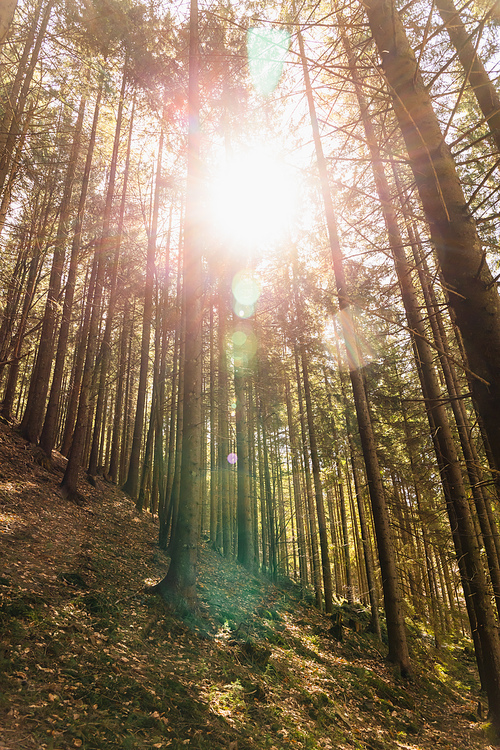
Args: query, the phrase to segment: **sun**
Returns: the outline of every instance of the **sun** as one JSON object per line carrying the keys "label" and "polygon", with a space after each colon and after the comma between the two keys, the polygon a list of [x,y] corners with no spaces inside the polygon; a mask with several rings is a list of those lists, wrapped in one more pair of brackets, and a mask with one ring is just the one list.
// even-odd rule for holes
{"label": "sun", "polygon": [[293,167],[278,155],[274,154],[268,149],[263,147],[249,149],[236,154],[215,172],[209,186],[208,205],[209,221],[217,237],[230,247],[251,250],[259,248],[273,246],[286,239],[297,214],[298,181]]}

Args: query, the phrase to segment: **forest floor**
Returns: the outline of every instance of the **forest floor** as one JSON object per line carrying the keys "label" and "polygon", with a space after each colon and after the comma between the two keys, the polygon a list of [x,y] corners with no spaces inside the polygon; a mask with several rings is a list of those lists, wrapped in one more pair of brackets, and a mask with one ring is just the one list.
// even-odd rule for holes
{"label": "forest floor", "polygon": [[[57,455],[53,470],[43,466],[40,453],[3,424],[0,428],[0,750],[92,750],[189,747],[210,750],[364,749],[369,750],[487,750],[490,746],[477,702],[481,703],[471,646],[464,641],[435,650],[423,626],[409,621],[410,643],[415,672],[412,681],[402,681],[384,658],[385,649],[372,635],[346,628],[344,640],[339,643],[329,634],[330,620],[298,597],[292,584],[279,587],[227,560],[205,545],[201,548],[198,587],[201,615],[181,620],[158,597],[145,595],[144,586],[158,581],[168,569],[168,558],[157,548],[157,526],[149,514],[138,515],[129,497],[102,481],[94,488],[82,477],[80,489],[87,502],[80,507],[62,498],[59,488],[65,460]],[[348,615],[363,622],[364,611]]]}

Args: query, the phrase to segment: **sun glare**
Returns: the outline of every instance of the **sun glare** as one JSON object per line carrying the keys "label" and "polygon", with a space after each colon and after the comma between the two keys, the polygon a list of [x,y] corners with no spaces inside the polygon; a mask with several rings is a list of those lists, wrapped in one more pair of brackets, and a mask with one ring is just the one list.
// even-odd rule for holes
{"label": "sun glare", "polygon": [[217,235],[226,243],[237,248],[250,250],[257,247],[272,245],[285,239],[297,210],[297,183],[293,169],[282,160],[265,149],[256,149],[239,154],[218,171],[210,185],[209,204],[210,221]]}

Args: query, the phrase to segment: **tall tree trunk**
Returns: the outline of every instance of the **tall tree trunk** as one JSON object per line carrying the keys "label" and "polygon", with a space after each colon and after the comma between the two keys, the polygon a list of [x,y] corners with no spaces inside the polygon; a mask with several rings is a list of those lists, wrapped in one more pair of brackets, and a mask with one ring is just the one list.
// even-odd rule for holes
{"label": "tall tree trunk", "polygon": [[61,485],[64,493],[68,496],[79,500],[77,486],[79,469],[85,457],[85,447],[87,430],[90,424],[89,412],[91,389],[98,343],[102,300],[108,253],[112,241],[111,232],[111,211],[113,202],[123,110],[123,101],[127,76],[127,61],[125,61],[122,82],[122,86],[115,128],[114,139],[105,203],[102,234],[96,249],[97,257],[97,266],[94,295],[90,320],[85,361],[82,378],[76,423],[66,469]]}
{"label": "tall tree trunk", "polygon": [[[453,437],[434,368],[432,352],[427,341],[411,276],[396,218],[395,212],[390,200],[389,188],[366,105],[359,90],[359,84],[356,80],[357,91],[369,148],[371,153],[375,179],[389,238],[414,348],[417,367],[426,404],[426,408],[447,504],[452,531],[454,522],[458,523],[458,533],[454,535],[457,557],[463,555],[463,570],[474,596],[474,607],[478,623],[482,654],[490,661],[485,671],[489,685],[489,696],[490,704],[494,694],[500,705],[500,642],[476,536]],[[353,63],[348,44],[345,39],[346,50],[351,59],[351,68],[355,76]]]}
{"label": "tall tree trunk", "polygon": [[304,527],[303,504],[301,493],[299,472],[300,468],[297,440],[294,417],[293,418],[289,378],[285,372],[285,387],[289,441],[290,445],[293,489],[293,497],[296,521],[300,579],[302,591],[304,591],[308,583],[307,564],[307,547]]}
{"label": "tall tree trunk", "polygon": [[474,46],[457,9],[454,4],[453,0],[436,0],[436,6],[446,28],[448,34],[461,62],[465,75],[469,82],[490,131],[491,137],[498,152],[500,152],[500,98],[477,52],[477,44]]}
{"label": "tall tree trunk", "polygon": [[151,330],[153,306],[153,295],[159,208],[164,133],[162,128],[160,135],[158,150],[152,215],[148,235],[145,289],[144,294],[144,303],[139,381],[132,447],[127,479],[122,489],[134,499],[138,498],[139,482],[139,469],[144,420],[144,413],[149,362]]}
{"label": "tall tree trunk", "polygon": [[[78,267],[78,256],[80,249],[85,209],[96,137],[103,87],[102,80],[97,93],[92,125],[87,151],[76,218],[74,227],[66,287],[51,387],[44,422],[40,439],[40,445],[48,457],[51,458],[56,439],[57,417],[69,335]],[[70,436],[63,452],[66,456],[69,447]],[[73,431],[73,422],[69,421],[70,427],[67,432]]]}
{"label": "tall tree trunk", "polygon": [[248,347],[245,349],[245,343],[248,339],[249,326],[242,320],[239,328],[245,337],[244,343],[239,347],[239,351],[235,352],[234,369],[234,379],[236,406],[235,417],[237,456],[237,526],[238,548],[237,557],[238,561],[247,568],[251,568],[253,560],[252,541],[249,452],[248,443],[247,414],[246,373],[248,369]]}
{"label": "tall tree trunk", "polygon": [[395,554],[389,516],[376,449],[376,443],[368,407],[362,376],[354,352],[355,348],[354,327],[343,267],[343,259],[338,237],[337,224],[330,191],[325,157],[324,157],[302,37],[299,31],[298,36],[308,103],[312,127],[331,251],[339,304],[339,312],[348,360],[349,370],[359,429],[373,513],[379,560],[381,567],[389,647],[388,659],[398,665],[402,675],[407,675],[411,672],[402,605],[402,599],[398,578]]}
{"label": "tall tree trunk", "polygon": [[230,451],[228,407],[229,400],[228,389],[228,359],[227,344],[228,288],[227,273],[223,273],[219,282],[218,311],[218,393],[219,399],[218,422],[218,462],[219,468],[218,483],[222,513],[222,547],[225,557],[231,556],[232,546],[230,515],[230,504],[229,467],[228,458]]}
{"label": "tall tree trunk", "polygon": [[[93,436],[88,469],[89,477],[95,477],[97,473],[99,436],[103,421],[106,384],[111,357],[111,335],[114,322],[116,305],[118,296],[118,273],[122,238],[124,230],[124,222],[127,194],[132,137],[134,121],[135,101],[134,96],[130,118],[127,148],[123,178],[122,192],[117,232],[114,241],[114,246],[113,262],[110,271],[110,287],[106,323],[101,346],[101,351],[96,409],[94,423]],[[124,73],[117,120],[121,121],[125,96],[126,77]]]}
{"label": "tall tree trunk", "polygon": [[320,566],[317,536],[317,529],[310,472],[307,438],[306,421],[305,411],[303,401],[299,356],[298,348],[295,345],[294,350],[295,369],[299,410],[299,418],[301,430],[302,448],[302,453],[304,465],[304,475],[306,491],[307,511],[310,541],[311,551],[311,564],[313,583],[315,594],[315,603],[319,610],[322,608],[322,592]]}
{"label": "tall tree trunk", "polygon": [[191,0],[189,32],[189,66],[188,119],[189,123],[188,144],[188,163],[183,276],[185,316],[186,320],[183,394],[184,416],[180,489],[181,499],[172,550],[172,558],[167,575],[158,585],[157,590],[167,598],[171,595],[193,607],[196,602],[196,581],[200,495],[200,445],[202,426],[201,416],[202,374],[202,307],[203,287],[201,245],[202,235],[199,216],[199,197],[201,178],[199,139],[199,65],[198,10],[197,0]]}
{"label": "tall tree trunk", "polygon": [[322,571],[323,577],[323,587],[325,602],[325,610],[327,614],[331,614],[333,607],[333,592],[326,521],[320,471],[319,459],[314,422],[308,366],[304,345],[300,345],[300,351],[305,400],[312,468],[315,491],[316,507],[320,541]]}
{"label": "tall tree trunk", "polygon": [[109,475],[113,483],[117,484],[119,480],[119,449],[122,430],[123,403],[127,358],[127,344],[131,337],[130,314],[130,302],[126,297],[124,303],[122,328],[120,337],[120,341],[118,365],[118,377],[115,400],[115,406],[109,468]]}
{"label": "tall tree trunk", "polygon": [[53,253],[53,258],[48,291],[37,356],[31,379],[25,410],[21,426],[21,433],[29,442],[34,443],[38,441],[44,420],[46,401],[53,361],[55,330],[57,319],[62,276],[66,253],[66,247],[70,216],[70,205],[72,196],[76,165],[78,159],[86,100],[84,95],[80,103],[66,174],[63,194],[59,210],[59,218]]}

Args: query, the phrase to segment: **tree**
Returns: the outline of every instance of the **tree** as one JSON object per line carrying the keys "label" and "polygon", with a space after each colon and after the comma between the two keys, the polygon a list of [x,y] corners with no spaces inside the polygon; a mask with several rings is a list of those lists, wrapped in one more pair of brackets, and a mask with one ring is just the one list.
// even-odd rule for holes
{"label": "tree", "polygon": [[356,352],[355,331],[343,266],[343,262],[337,228],[337,224],[330,191],[326,166],[314,104],[302,37],[299,31],[298,37],[308,103],[314,140],[329,240],[336,283],[342,332],[346,348],[350,377],[372,506],[377,542],[379,562],[381,567],[389,645],[388,659],[398,664],[402,675],[408,675],[411,671],[402,606],[402,599],[398,579],[395,555],[389,518],[376,449],[376,442],[371,421],[365,390]]}
{"label": "tree", "polygon": [[172,550],[171,561],[167,575],[154,587],[163,597],[186,603],[192,609],[196,604],[196,578],[200,499],[201,457],[202,339],[202,298],[203,292],[200,213],[199,209],[201,173],[199,131],[199,48],[197,0],[191,0],[189,27],[188,146],[187,182],[183,267],[183,302],[185,318],[185,340],[183,398],[183,424],[179,511],[171,546]]}

